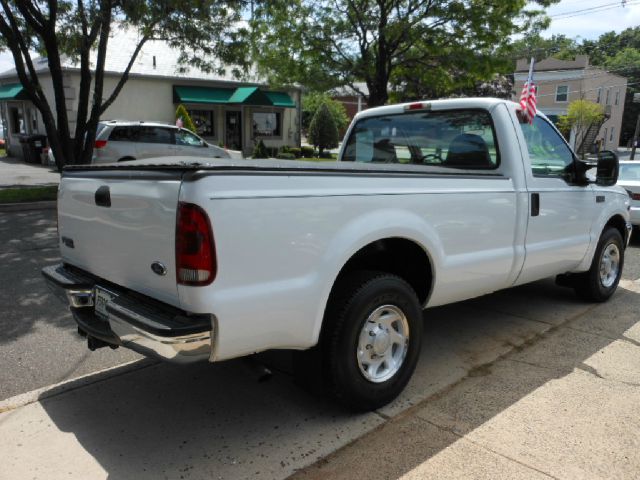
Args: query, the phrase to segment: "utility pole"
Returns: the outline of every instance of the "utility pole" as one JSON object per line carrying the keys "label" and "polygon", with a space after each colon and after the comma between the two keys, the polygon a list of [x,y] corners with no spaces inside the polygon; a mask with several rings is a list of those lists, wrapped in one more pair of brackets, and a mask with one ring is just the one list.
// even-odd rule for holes
{"label": "utility pole", "polygon": [[[634,160],[636,149],[636,145],[638,141],[638,137],[640,133],[640,114],[639,112],[632,143],[632,149],[631,153],[630,160]],[[640,103],[640,93],[635,93],[633,99],[633,103]]]}

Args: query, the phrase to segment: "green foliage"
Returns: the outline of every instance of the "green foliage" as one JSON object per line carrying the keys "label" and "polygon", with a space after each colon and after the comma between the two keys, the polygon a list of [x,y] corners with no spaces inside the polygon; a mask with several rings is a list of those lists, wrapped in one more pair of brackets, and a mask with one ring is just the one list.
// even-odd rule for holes
{"label": "green foliage", "polygon": [[282,153],[278,153],[275,157],[279,159],[283,159],[292,160],[296,158],[295,154],[284,152]]}
{"label": "green foliage", "polygon": [[252,153],[252,158],[262,159],[267,158],[270,156],[268,151],[263,141],[264,140],[259,140],[257,144],[256,144]]}
{"label": "green foliage", "polygon": [[321,105],[326,104],[333,118],[337,128],[340,131],[344,130],[349,124],[349,119],[347,115],[346,110],[343,104],[334,100],[326,93],[311,92],[302,96],[302,128],[304,132],[308,131],[311,120]]}
{"label": "green foliage", "polygon": [[37,201],[56,200],[58,187],[56,186],[40,186],[36,187],[12,188],[0,189],[0,204],[9,203],[17,203]]}
{"label": "green foliage", "polygon": [[176,110],[175,114],[176,122],[180,118],[183,123],[183,127],[193,132],[196,132],[196,128],[188,112],[185,107],[181,104],[179,104]]}
{"label": "green foliage", "polygon": [[302,146],[301,149],[301,154],[303,158],[313,158],[315,155],[315,151],[314,147],[308,146]]}
{"label": "green foliage", "polygon": [[590,127],[595,124],[599,124],[604,119],[604,110],[601,104],[586,100],[575,100],[569,104],[567,111],[567,115],[559,118],[560,129],[565,131],[575,129],[577,142],[576,146],[581,145]]}
{"label": "green foliage", "polygon": [[[178,69],[197,68],[205,72],[240,75],[248,70],[249,59],[246,54],[247,29],[241,23],[244,0],[161,0],[96,1],[92,0],[26,0],[18,2],[2,2],[0,9],[0,50],[9,50],[13,57],[18,75],[26,96],[41,113],[48,138],[59,168],[66,163],[88,163],[91,158],[98,121],[119,95],[141,50],[148,41],[161,40],[170,48],[176,48],[180,55]],[[116,80],[115,87],[105,88],[104,74],[110,38],[125,34],[131,41],[131,51],[117,53],[129,55],[128,67]],[[78,107],[74,118],[70,118],[64,88],[62,58],[74,60],[81,79],[75,94]],[[41,74],[34,67],[33,51],[47,59],[48,70],[55,94],[47,96],[42,86]],[[73,138],[86,140],[74,142]]]}
{"label": "green foliage", "polygon": [[297,148],[293,147],[295,148],[289,148],[289,153],[293,154],[295,158],[300,158],[301,156],[301,148]]}
{"label": "green foliage", "polygon": [[335,122],[327,105],[323,103],[317,110],[310,123],[308,134],[308,140],[318,149],[321,156],[325,148],[334,148],[338,146],[338,131]]}
{"label": "green foliage", "polygon": [[259,71],[274,84],[300,83],[315,91],[324,91],[356,81],[365,81],[369,91],[368,106],[386,104],[390,87],[396,86],[410,96],[427,96],[431,92],[449,91],[460,86],[472,86],[478,81],[491,78],[496,70],[495,65],[503,60],[495,55],[496,49],[508,42],[511,35],[527,31],[534,26],[542,27],[547,21],[537,7],[546,7],[558,1],[550,0],[496,2],[492,0],[435,0],[427,2],[408,0],[390,0],[375,2],[367,0],[275,0],[259,3],[252,22],[254,58]]}

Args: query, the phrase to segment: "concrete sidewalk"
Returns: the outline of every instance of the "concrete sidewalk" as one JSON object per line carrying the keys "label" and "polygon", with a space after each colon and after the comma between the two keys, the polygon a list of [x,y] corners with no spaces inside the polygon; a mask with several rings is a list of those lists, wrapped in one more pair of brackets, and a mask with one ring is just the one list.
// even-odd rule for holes
{"label": "concrete sidewalk", "polygon": [[558,478],[593,479],[637,479],[640,469],[640,325],[638,314],[639,282],[625,282],[624,289],[611,301],[545,333],[540,341],[528,347],[519,347],[496,362],[471,371],[464,379],[390,421],[315,465],[293,476],[291,480],[365,478],[369,480],[438,478],[509,479]]}
{"label": "concrete sidewalk", "polygon": [[57,185],[60,180],[60,175],[54,167],[45,166],[38,164],[29,164],[19,159],[11,157],[0,157],[0,188],[22,186],[49,185]]}
{"label": "concrete sidewalk", "polygon": [[[640,469],[637,432],[640,425],[640,334],[637,313],[640,308],[639,284],[627,280],[612,301],[598,305],[580,303],[571,292],[544,281],[450,306],[431,309],[425,313],[425,342],[417,371],[405,392],[394,403],[370,414],[354,415],[330,402],[299,390],[286,374],[277,372],[270,381],[259,383],[247,373],[242,361],[184,367],[161,364],[130,366],[111,377],[66,384],[44,392],[41,400],[31,404],[27,395],[0,403],[0,449],[3,458],[0,478],[109,478],[113,479],[202,478],[285,478],[294,473],[302,478],[522,478],[549,477],[576,478],[635,477]],[[635,260],[629,272],[638,274]]]}

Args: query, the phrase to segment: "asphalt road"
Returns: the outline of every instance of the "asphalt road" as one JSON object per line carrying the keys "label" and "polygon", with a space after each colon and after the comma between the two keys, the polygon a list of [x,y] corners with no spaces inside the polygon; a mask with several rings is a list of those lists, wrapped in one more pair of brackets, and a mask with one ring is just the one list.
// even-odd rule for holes
{"label": "asphalt road", "polygon": [[76,328],[67,307],[49,292],[40,273],[40,268],[60,262],[56,237],[56,222],[54,209],[17,212],[0,212],[0,327],[0,400],[29,391],[140,358],[140,356],[126,349],[89,351],[86,346],[86,341],[76,334]]}

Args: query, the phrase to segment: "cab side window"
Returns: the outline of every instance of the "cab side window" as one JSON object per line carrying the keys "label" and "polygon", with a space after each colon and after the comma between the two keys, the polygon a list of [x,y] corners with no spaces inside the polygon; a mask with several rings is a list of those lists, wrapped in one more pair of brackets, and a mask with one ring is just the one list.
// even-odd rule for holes
{"label": "cab side window", "polygon": [[172,132],[169,128],[157,127],[141,127],[138,141],[145,143],[173,144],[173,137]]}
{"label": "cab side window", "polygon": [[532,173],[537,176],[550,176],[565,177],[571,171],[574,160],[573,154],[560,135],[547,121],[540,117],[535,117],[533,124],[526,123],[520,123],[521,128],[526,142],[532,169]]}

